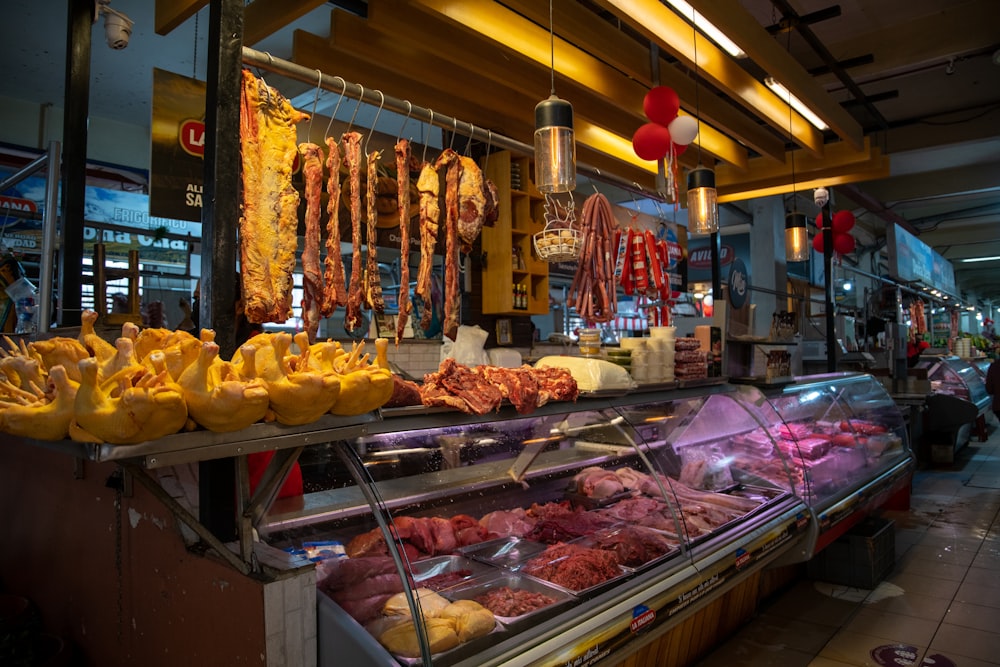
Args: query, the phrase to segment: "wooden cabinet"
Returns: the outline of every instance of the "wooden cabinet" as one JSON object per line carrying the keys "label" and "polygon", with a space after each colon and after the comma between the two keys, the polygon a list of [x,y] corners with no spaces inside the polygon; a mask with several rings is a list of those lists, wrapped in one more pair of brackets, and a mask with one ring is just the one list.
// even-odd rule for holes
{"label": "wooden cabinet", "polygon": [[[549,313],[549,294],[548,263],[538,258],[533,247],[533,235],[544,228],[544,198],[537,190],[531,180],[531,161],[525,157],[517,157],[506,151],[489,154],[485,174],[497,187],[499,212],[497,222],[491,227],[484,227],[482,231],[483,271],[482,313],[486,314],[515,316]],[[526,307],[516,308],[515,291],[522,287],[526,294]]]}

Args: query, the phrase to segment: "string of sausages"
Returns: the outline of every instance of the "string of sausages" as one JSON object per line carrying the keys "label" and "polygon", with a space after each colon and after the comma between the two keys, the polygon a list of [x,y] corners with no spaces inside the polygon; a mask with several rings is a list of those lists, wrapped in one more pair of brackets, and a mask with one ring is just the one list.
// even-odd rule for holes
{"label": "string of sausages", "polygon": [[595,193],[586,199],[583,206],[580,228],[584,242],[574,277],[567,298],[567,305],[574,308],[579,316],[588,322],[603,323],[612,321],[617,313],[617,301],[615,271],[616,250],[613,246],[616,235],[617,225],[610,203],[602,193]]}

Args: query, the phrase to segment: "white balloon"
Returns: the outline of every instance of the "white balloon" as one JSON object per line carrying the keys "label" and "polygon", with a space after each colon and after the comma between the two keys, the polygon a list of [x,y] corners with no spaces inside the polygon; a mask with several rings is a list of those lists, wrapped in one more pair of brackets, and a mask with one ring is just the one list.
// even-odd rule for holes
{"label": "white balloon", "polygon": [[688,145],[695,139],[698,134],[698,121],[695,117],[689,116],[678,116],[669,124],[668,128],[673,142],[678,145]]}

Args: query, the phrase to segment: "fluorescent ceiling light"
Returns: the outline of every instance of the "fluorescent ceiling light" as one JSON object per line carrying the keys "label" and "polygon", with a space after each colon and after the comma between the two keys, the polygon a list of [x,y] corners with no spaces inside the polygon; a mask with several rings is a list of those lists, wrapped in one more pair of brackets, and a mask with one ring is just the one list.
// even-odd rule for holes
{"label": "fluorescent ceiling light", "polygon": [[780,98],[795,109],[809,122],[820,130],[825,130],[829,129],[828,125],[824,122],[808,107],[779,82],[772,77],[769,76],[765,78],[764,83]]}
{"label": "fluorescent ceiling light", "polygon": [[672,6],[678,13],[689,20],[703,33],[732,56],[736,58],[746,58],[746,53],[720,30],[698,12],[685,0],[667,0],[668,4]]}
{"label": "fluorescent ceiling light", "polygon": [[958,260],[964,263],[968,263],[988,261],[1000,260],[1000,256],[988,256],[986,257],[973,258],[969,258]]}

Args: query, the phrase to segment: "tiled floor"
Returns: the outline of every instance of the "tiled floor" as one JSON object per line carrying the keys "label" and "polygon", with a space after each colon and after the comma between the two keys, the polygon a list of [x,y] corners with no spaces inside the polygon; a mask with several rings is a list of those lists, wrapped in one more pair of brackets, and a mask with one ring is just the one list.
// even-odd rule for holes
{"label": "tiled floor", "polygon": [[872,591],[803,580],[764,607],[750,623],[699,663],[697,667],[880,667],[886,665],[924,667],[980,667],[1000,664],[1000,429],[993,425],[987,442],[973,441],[960,452],[954,465],[919,469],[915,474],[910,511],[887,511],[882,514],[896,522],[896,562],[891,574]]}

